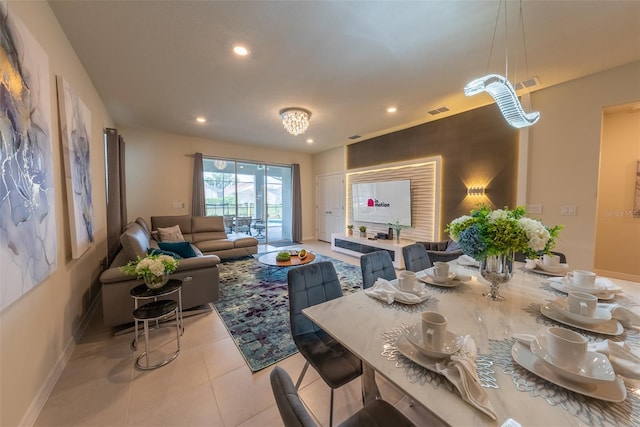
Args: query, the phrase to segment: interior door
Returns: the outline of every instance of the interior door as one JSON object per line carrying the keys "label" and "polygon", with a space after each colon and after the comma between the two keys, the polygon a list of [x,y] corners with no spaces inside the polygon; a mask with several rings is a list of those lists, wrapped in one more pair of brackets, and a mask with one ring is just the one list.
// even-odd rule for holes
{"label": "interior door", "polygon": [[333,174],[318,176],[316,180],[316,209],[317,227],[316,231],[317,239],[322,241],[331,242],[331,233],[337,233],[344,232],[345,228],[345,221],[344,217],[345,211],[344,201],[345,195],[345,178],[344,174]]}

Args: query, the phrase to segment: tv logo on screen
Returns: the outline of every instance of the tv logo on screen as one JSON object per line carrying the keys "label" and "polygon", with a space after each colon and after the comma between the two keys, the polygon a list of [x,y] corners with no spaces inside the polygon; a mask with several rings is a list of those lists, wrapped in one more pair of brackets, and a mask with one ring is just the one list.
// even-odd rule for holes
{"label": "tv logo on screen", "polygon": [[370,207],[390,207],[390,204],[386,202],[380,202],[379,200],[375,199],[376,200],[369,198],[367,202],[367,206]]}

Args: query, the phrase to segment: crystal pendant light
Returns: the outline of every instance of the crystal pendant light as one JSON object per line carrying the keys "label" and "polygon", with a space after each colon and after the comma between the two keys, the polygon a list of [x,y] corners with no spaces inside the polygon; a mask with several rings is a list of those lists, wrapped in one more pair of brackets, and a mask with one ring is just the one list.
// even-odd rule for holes
{"label": "crystal pendant light", "polygon": [[280,110],[279,114],[282,119],[283,126],[291,135],[299,135],[304,133],[307,129],[309,125],[309,120],[311,116],[311,112],[305,109],[299,108],[287,108]]}

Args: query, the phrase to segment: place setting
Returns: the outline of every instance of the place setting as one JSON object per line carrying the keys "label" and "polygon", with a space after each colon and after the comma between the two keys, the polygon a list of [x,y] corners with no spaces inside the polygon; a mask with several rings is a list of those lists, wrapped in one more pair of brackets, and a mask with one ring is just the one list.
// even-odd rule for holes
{"label": "place setting", "polygon": [[548,278],[549,283],[552,288],[556,290],[567,294],[571,291],[579,291],[592,294],[601,300],[610,300],[615,298],[617,294],[621,293],[622,289],[607,278],[599,277],[593,272],[585,270],[575,270],[566,273],[566,275],[559,277]]}
{"label": "place setting", "polygon": [[472,337],[468,335],[461,335],[448,330],[446,317],[440,313],[433,311],[426,311],[421,314],[421,322],[402,328],[402,332],[398,335],[395,345],[399,353],[412,362],[448,379],[459,392],[463,400],[495,420],[496,413],[478,376],[476,361],[478,357],[476,345]]}
{"label": "place setting", "polygon": [[399,273],[399,278],[389,281],[382,278],[378,278],[371,288],[363,290],[369,296],[383,301],[389,304],[396,302],[409,305],[419,304],[427,300],[430,296],[426,290],[425,285],[416,279],[416,273],[409,271],[403,271]]}
{"label": "place setting", "polygon": [[548,276],[553,276],[564,277],[569,271],[569,267],[568,263],[560,263],[560,255],[546,254],[540,258],[534,259],[526,259],[524,267],[525,271],[536,273]]}
{"label": "place setting", "polygon": [[444,262],[435,262],[433,267],[427,269],[422,271],[417,274],[417,279],[422,282],[431,285],[450,288],[458,286],[472,279],[471,276],[459,274],[453,271],[448,263]]}
{"label": "place setting", "polygon": [[609,340],[589,343],[586,337],[577,332],[559,327],[549,327],[537,335],[521,334],[514,334],[515,343],[512,348],[511,354],[514,361],[528,371],[560,387],[589,397],[610,402],[623,402],[627,397],[627,391],[624,382],[625,378],[634,381],[640,379],[640,357],[631,351],[626,343],[615,343]]}

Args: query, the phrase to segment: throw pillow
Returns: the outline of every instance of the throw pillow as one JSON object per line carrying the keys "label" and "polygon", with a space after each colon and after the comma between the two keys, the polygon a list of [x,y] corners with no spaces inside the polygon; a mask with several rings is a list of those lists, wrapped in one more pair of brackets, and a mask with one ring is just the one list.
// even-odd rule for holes
{"label": "throw pillow", "polygon": [[147,255],[167,255],[172,257],[175,259],[182,259],[182,257],[178,254],[174,252],[166,250],[155,248],[149,248],[147,251]]}
{"label": "throw pillow", "polygon": [[176,225],[172,227],[162,228],[158,227],[157,229],[161,242],[183,242],[184,238],[181,232],[179,225]]}
{"label": "throw pillow", "polygon": [[159,249],[170,251],[175,253],[179,255],[184,258],[189,258],[197,256],[190,243],[185,241],[181,242],[158,242]]}

